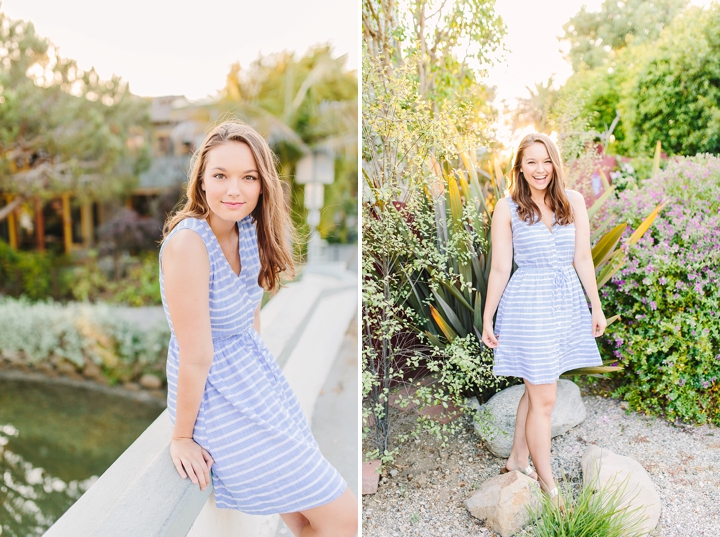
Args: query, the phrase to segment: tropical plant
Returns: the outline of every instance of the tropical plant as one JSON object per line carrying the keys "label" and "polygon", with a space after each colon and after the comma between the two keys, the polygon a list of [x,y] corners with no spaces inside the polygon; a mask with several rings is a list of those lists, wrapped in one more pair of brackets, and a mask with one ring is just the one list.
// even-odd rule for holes
{"label": "tropical plant", "polygon": [[[505,177],[496,159],[491,174],[479,169],[468,152],[463,152],[458,156],[463,168],[452,168],[448,173],[449,162],[443,167],[434,162],[430,167],[436,172],[435,182],[426,189],[427,202],[423,210],[433,213],[435,245],[439,251],[453,250],[456,255],[447,258],[444,266],[430,265],[407,277],[413,293],[407,299],[421,322],[417,327],[435,347],[441,349],[458,337],[474,339],[485,359],[491,358],[481,342],[483,326],[482,321],[491,263],[491,216],[495,203],[505,193]],[[605,223],[598,225],[592,239],[595,243],[592,253],[599,289],[626,263],[626,252],[617,246],[628,226],[623,222],[601,236],[612,220],[608,218]],[[642,222],[627,241],[628,246],[636,243],[648,229],[663,207],[662,202]],[[622,367],[609,364],[616,360],[608,360],[602,366],[569,371],[565,375],[596,374],[618,371]],[[614,191],[605,178],[605,191],[588,210],[589,219],[595,217]],[[418,226],[405,231],[405,239],[408,245],[413,244],[413,233],[417,233]],[[427,256],[424,250],[415,251],[409,246],[407,251],[419,256]],[[618,319],[616,314],[608,319],[608,325]]]}
{"label": "tropical plant", "polygon": [[[423,366],[427,370],[441,372],[454,360],[446,360],[448,353],[462,363],[480,354],[465,351],[458,342],[454,351],[448,348],[443,356],[433,354],[433,348],[423,344],[411,327],[417,324],[414,311],[407,302],[412,290],[408,283],[408,276],[420,272],[426,267],[445,266],[455,249],[438,250],[436,246],[434,215],[426,209],[425,188],[438,183],[426,165],[431,156],[457,152],[456,146],[466,139],[453,127],[452,114],[463,113],[456,108],[435,116],[427,102],[419,97],[412,62],[391,71],[365,55],[363,73],[363,138],[364,174],[367,200],[363,205],[363,261],[362,265],[363,349],[363,378],[364,416],[375,425],[364,434],[374,434],[376,447],[372,452],[377,456],[390,457],[392,450],[388,450],[390,389],[406,382],[406,376]],[[449,394],[424,386],[417,395],[425,405],[437,404],[439,396],[447,404]]]}
{"label": "tropical plant", "polygon": [[[364,437],[373,436],[375,441],[370,456],[392,457],[387,441],[390,433],[389,407],[391,388],[407,384],[409,375],[432,371],[439,380],[439,385],[419,387],[414,396],[421,406],[459,401],[461,391],[451,370],[479,371],[478,353],[458,338],[441,350],[419,339],[412,327],[418,324],[413,309],[406,303],[412,290],[406,277],[430,266],[444,266],[455,251],[451,248],[441,252],[436,248],[433,213],[423,208],[426,203],[425,188],[438,183],[427,166],[431,158],[441,162],[457,159],[458,148],[479,147],[494,111],[489,105],[489,89],[479,82],[473,62],[487,63],[490,50],[498,47],[503,25],[489,0],[464,0],[448,3],[364,0],[362,5],[363,27],[363,176],[366,184],[363,208],[363,415],[373,425],[364,429]],[[453,45],[468,40],[476,43],[476,53],[458,57],[459,48]]]}
{"label": "tropical plant", "polygon": [[325,189],[325,203],[318,228],[323,237],[332,236],[336,241],[343,237],[357,236],[347,229],[356,219],[358,172],[357,166],[358,118],[357,74],[346,67],[346,56],[335,56],[329,44],[312,48],[300,57],[289,51],[260,57],[243,70],[238,63],[232,64],[220,101],[208,104],[208,118],[218,114],[239,116],[250,122],[268,141],[278,156],[283,174],[291,183],[293,216],[296,225],[302,229],[306,226],[303,187],[294,181],[295,166],[300,158],[315,151],[322,151],[333,155],[335,163],[335,181]]}

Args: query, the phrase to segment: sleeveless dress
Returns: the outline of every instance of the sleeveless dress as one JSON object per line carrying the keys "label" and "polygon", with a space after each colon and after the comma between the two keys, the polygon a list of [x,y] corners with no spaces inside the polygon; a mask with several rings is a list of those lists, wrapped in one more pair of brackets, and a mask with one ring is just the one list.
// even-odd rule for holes
{"label": "sleeveless dress", "polygon": [[509,195],[514,260],[518,267],[505,289],[499,304],[495,326],[499,344],[494,350],[494,375],[522,377],[532,384],[549,384],[555,382],[563,372],[576,368],[603,365],[592,331],[592,317],[578,277],[572,265],[575,251],[575,223],[563,226],[553,222],[552,233],[541,220],[530,226],[518,216],[516,204]]}
{"label": "sleeveless dress", "polygon": [[[210,317],[214,353],[193,433],[194,440],[208,451],[215,461],[211,472],[217,507],[235,509],[249,514],[260,515],[295,512],[323,505],[341,496],[347,485],[338,472],[322,455],[296,398],[275,360],[253,327],[254,313],[264,292],[257,282],[260,266],[255,224],[249,216],[238,222],[241,271],[239,277],[233,272],[207,220],[188,218],[180,222],[167,238],[184,229],[190,229],[199,234],[206,247],[210,263]],[[174,426],[176,411],[179,349],[167,306],[161,268],[160,283],[163,305],[172,334],[167,356],[168,408],[171,420]]]}

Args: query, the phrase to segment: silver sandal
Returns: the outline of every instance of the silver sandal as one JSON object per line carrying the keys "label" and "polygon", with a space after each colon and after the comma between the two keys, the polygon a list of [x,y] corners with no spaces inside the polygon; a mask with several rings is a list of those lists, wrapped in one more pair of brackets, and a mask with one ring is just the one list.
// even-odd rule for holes
{"label": "silver sandal", "polygon": [[[518,471],[525,474],[526,475],[532,479],[531,474],[535,472],[529,464],[524,470],[516,470]],[[506,466],[501,469],[500,474],[505,474],[511,471]]]}

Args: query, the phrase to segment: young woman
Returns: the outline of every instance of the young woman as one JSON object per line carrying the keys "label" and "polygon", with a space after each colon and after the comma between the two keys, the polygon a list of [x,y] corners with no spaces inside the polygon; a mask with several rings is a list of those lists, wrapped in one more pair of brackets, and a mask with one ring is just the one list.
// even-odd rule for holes
{"label": "young woman", "polygon": [[[518,470],[539,481],[544,491],[553,499],[558,495],[550,466],[551,416],[556,397],[557,380],[562,373],[575,368],[602,364],[594,338],[602,335],[607,324],[600,305],[590,247],[588,215],[582,195],[575,191],[565,189],[559,150],[547,135],[535,133],[525,137],[519,145],[512,169],[508,196],[498,201],[492,219],[492,263],[484,316],[483,342],[494,351],[494,373],[498,375],[523,377],[525,390],[518,407],[512,451],[503,471]],[[514,255],[518,268],[509,281]],[[593,307],[590,314],[580,281]],[[497,308],[497,322],[493,331],[493,317]],[[530,455],[537,473],[528,465]]]}
{"label": "young woman", "polygon": [[188,477],[204,490],[212,478],[217,507],[234,509],[251,514],[279,514],[296,536],[351,536],[357,533],[356,499],[338,472],[322,456],[292,390],[260,337],[260,302],[264,289],[274,291],[280,284],[280,273],[292,275],[294,268],[287,235],[290,228],[289,212],[270,148],[264,139],[248,125],[226,122],[213,129],[195,155],[184,207],[167,221],[160,256],[160,283],[164,307],[172,332],[167,360],[168,407],[173,425],[170,454],[181,477]]}

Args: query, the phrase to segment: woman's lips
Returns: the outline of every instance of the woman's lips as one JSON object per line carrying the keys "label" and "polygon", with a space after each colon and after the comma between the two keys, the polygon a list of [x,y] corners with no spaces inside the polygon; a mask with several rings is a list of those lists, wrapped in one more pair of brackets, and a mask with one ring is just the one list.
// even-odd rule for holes
{"label": "woman's lips", "polygon": [[231,208],[238,208],[245,204],[243,203],[245,202],[222,202],[226,207]]}

